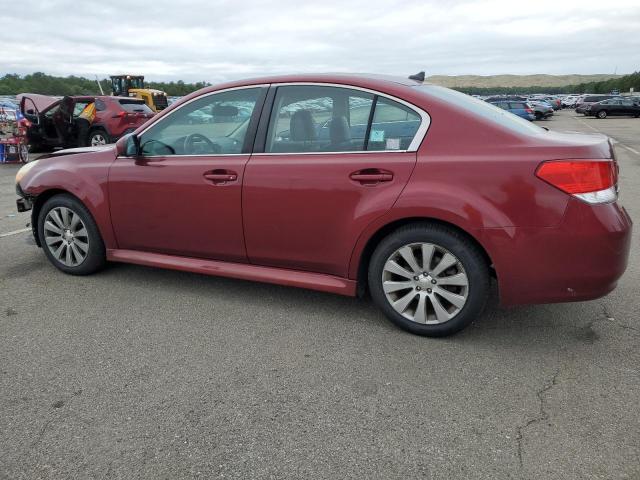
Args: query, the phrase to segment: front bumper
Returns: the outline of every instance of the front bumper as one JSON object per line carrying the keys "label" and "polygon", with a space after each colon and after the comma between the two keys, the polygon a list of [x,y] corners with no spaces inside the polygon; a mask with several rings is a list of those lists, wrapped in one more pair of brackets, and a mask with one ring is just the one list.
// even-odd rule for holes
{"label": "front bumper", "polygon": [[15,200],[18,212],[25,212],[31,210],[33,206],[33,200],[25,194],[17,182],[15,188],[17,194],[19,198]]}
{"label": "front bumper", "polygon": [[548,303],[590,300],[604,296],[614,289],[627,266],[632,232],[632,222],[626,210],[617,203],[598,205],[590,205],[573,198],[569,202],[563,220],[559,226],[543,228],[515,227],[500,229],[483,229],[481,242],[486,245],[495,267],[499,284],[501,303],[507,305],[537,303]]}

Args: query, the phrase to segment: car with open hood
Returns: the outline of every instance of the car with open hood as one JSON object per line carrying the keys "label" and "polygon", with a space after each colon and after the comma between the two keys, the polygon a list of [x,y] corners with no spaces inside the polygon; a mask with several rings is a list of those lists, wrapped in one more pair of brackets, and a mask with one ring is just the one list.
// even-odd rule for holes
{"label": "car with open hood", "polygon": [[[27,138],[32,150],[51,150],[55,148],[71,148],[86,145],[102,145],[115,142],[124,135],[133,131],[155,114],[141,99],[124,97],[102,96],[66,96],[62,98],[33,94],[23,94],[18,97],[22,114],[32,123],[27,132]],[[89,103],[95,103],[95,117],[86,131],[80,129],[79,120],[81,112]]]}

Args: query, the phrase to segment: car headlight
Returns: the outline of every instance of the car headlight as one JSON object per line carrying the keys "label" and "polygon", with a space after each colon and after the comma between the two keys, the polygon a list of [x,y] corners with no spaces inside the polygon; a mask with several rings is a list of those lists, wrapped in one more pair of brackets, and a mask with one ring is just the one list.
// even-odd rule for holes
{"label": "car headlight", "polygon": [[19,169],[16,175],[16,183],[19,183],[22,179],[39,161],[40,160],[35,160],[26,164]]}

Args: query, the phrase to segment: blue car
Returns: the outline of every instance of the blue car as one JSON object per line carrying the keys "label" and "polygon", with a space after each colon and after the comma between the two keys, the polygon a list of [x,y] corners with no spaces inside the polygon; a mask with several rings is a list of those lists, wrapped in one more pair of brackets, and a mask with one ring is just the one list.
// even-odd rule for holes
{"label": "blue car", "polygon": [[488,102],[510,112],[527,120],[532,121],[535,119],[535,115],[534,111],[526,102],[518,101],[491,101]]}

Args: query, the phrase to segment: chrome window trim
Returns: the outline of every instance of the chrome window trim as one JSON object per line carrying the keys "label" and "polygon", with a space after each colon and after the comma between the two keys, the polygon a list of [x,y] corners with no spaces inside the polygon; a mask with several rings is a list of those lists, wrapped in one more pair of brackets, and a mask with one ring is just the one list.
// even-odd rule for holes
{"label": "chrome window trim", "polygon": [[251,155],[261,156],[284,155],[311,155],[326,154],[365,153],[400,153],[413,152],[417,151],[425,137],[429,127],[431,119],[428,113],[415,105],[397,97],[371,89],[348,84],[344,84],[324,82],[283,82],[281,83],[272,83],[270,87],[291,86],[321,86],[342,88],[361,91],[389,99],[405,106],[412,110],[421,117],[421,123],[412,140],[408,148],[404,150],[376,150],[354,151],[318,152],[272,152],[254,153]]}
{"label": "chrome window trim", "polygon": [[[191,157],[216,157],[239,156],[265,156],[318,155],[356,154],[405,153],[416,152],[424,139],[430,125],[431,119],[428,113],[415,105],[397,97],[368,88],[347,84],[320,82],[285,82],[281,83],[246,85],[217,90],[198,96],[176,107],[159,120],[151,124],[138,134],[139,137],[177,111],[195,101],[215,94],[244,89],[289,86],[327,86],[361,91],[389,99],[408,107],[421,117],[421,123],[408,148],[403,150],[368,150],[346,151],[312,152],[256,152],[233,154],[180,155],[160,155],[146,156],[142,158]],[[135,158],[128,156],[121,156],[117,158]]]}

